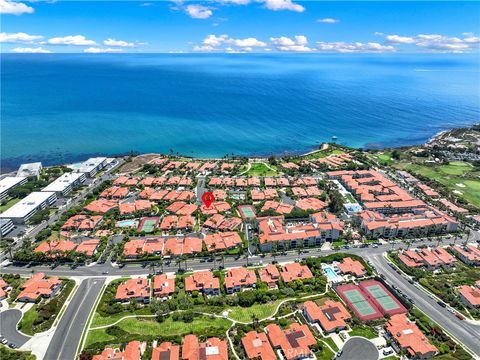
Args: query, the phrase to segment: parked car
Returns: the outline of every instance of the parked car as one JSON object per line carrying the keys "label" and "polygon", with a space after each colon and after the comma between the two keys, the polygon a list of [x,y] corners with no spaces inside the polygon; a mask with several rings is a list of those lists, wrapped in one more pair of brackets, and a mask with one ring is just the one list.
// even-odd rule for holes
{"label": "parked car", "polygon": [[461,314],[457,312],[456,314],[455,312],[455,315],[458,319],[463,320],[466,318]]}
{"label": "parked car", "polygon": [[437,304],[445,308],[446,308],[447,305],[442,301],[437,301]]}

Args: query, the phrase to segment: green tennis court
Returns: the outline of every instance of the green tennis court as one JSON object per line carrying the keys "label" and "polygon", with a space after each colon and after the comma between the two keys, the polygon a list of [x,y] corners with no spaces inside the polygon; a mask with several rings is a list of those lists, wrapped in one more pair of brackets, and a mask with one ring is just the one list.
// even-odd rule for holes
{"label": "green tennis court", "polygon": [[364,297],[358,290],[354,289],[350,290],[347,290],[343,292],[350,302],[361,316],[367,316],[373,314],[377,312],[368,302]]}
{"label": "green tennis court", "polygon": [[381,286],[377,285],[372,285],[365,288],[375,299],[382,307],[386,311],[398,309],[400,307],[397,303]]}
{"label": "green tennis court", "polygon": [[157,221],[156,219],[147,219],[143,221],[139,230],[147,233],[153,232]]}
{"label": "green tennis court", "polygon": [[256,216],[256,215],[252,207],[248,206],[243,206],[239,207],[240,212],[241,212],[243,217],[247,219],[250,218],[255,218]]}

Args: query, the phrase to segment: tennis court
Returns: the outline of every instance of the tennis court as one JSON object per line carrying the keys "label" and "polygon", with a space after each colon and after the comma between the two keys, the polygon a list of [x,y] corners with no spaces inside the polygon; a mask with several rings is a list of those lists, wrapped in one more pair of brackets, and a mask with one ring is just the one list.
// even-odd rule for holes
{"label": "tennis court", "polygon": [[391,297],[393,296],[389,294],[379,285],[373,285],[365,287],[365,289],[369,294],[375,298],[375,299],[385,311],[389,311],[399,309],[400,307],[398,303]]}
{"label": "tennis court", "polygon": [[239,206],[238,209],[240,211],[241,215],[244,219],[248,219],[255,218],[256,216],[253,206],[246,206]]}
{"label": "tennis court", "polygon": [[365,317],[376,313],[377,312],[369,303],[365,298],[360,292],[360,291],[356,289],[347,290],[342,293],[346,296],[348,300],[356,310],[360,316]]}
{"label": "tennis court", "polygon": [[139,231],[147,233],[150,233],[154,231],[157,224],[159,220],[158,218],[147,218],[143,219],[139,227]]}

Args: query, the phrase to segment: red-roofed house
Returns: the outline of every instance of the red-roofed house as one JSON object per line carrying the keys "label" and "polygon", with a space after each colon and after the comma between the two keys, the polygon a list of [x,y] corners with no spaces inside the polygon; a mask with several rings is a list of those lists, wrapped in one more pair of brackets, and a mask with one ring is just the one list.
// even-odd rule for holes
{"label": "red-roofed house", "polygon": [[276,349],[280,349],[286,360],[294,360],[308,358],[314,358],[314,355],[309,347],[316,344],[316,340],[307,325],[301,325],[297,323],[292,323],[287,330],[283,330],[276,324],[269,324],[265,329],[271,344]]}
{"label": "red-roofed house", "polygon": [[275,360],[277,359],[273,349],[269,342],[267,337],[265,333],[258,333],[255,331],[249,331],[242,339],[242,343],[246,352],[248,359],[253,360]]}
{"label": "red-roofed house", "polygon": [[61,288],[62,282],[58,277],[54,276],[47,278],[44,273],[36,273],[21,286],[22,291],[20,293],[17,297],[16,301],[29,302],[36,302],[40,297],[49,298],[54,296],[58,293]]}
{"label": "red-roofed house", "polygon": [[242,288],[251,287],[255,285],[257,280],[255,272],[251,270],[242,267],[240,268],[233,268],[227,271],[224,281],[225,283],[225,288],[227,293],[231,294],[235,292],[241,291]]}
{"label": "red-roofed house", "polygon": [[296,207],[303,210],[307,211],[308,210],[312,210],[319,211],[327,207],[326,203],[316,198],[304,198],[306,199],[301,199],[297,201],[296,202]]}
{"label": "red-roofed house", "polygon": [[469,307],[472,308],[480,308],[480,289],[476,287],[472,287],[467,285],[462,285],[464,286],[461,286],[458,293],[463,302]]}
{"label": "red-roofed house", "polygon": [[282,267],[281,272],[282,279],[286,283],[297,280],[303,280],[313,278],[313,275],[307,265],[302,265],[299,263],[289,263],[291,264],[286,264]]}
{"label": "red-roofed house", "polygon": [[138,212],[145,212],[150,210],[153,205],[154,204],[147,200],[137,200],[132,203],[123,203],[119,205],[120,214],[122,215],[135,213]]}
{"label": "red-roofed house", "polygon": [[149,280],[145,278],[135,278],[133,279],[129,279],[119,285],[117,289],[115,299],[119,302],[128,302],[134,299],[138,302],[149,303],[150,301],[150,289]]}
{"label": "red-roofed house", "polygon": [[163,249],[163,256],[168,257],[172,256],[191,255],[198,253],[202,251],[202,239],[195,237],[171,237],[166,240]]}
{"label": "red-roofed house", "polygon": [[360,261],[347,257],[347,258],[342,259],[342,260],[338,265],[338,266],[342,273],[346,274],[350,274],[355,276],[357,277],[361,277],[366,275],[366,271],[364,267]]}
{"label": "red-roofed house", "polygon": [[199,343],[198,337],[195,335],[186,335],[184,338],[182,348],[182,360],[228,360],[228,349],[226,341],[214,337],[209,339],[203,343]]}
{"label": "red-roofed house", "polygon": [[179,359],[180,351],[180,347],[179,345],[175,345],[170,342],[163,342],[158,346],[152,349],[152,355],[151,360],[177,360]]}
{"label": "red-roofed house", "polygon": [[306,319],[313,323],[319,323],[323,330],[328,333],[344,329],[348,326],[345,321],[352,317],[342,304],[338,301],[326,300],[322,306],[318,306],[314,301],[308,301],[303,304],[303,312]]}
{"label": "red-roofed house", "polygon": [[234,232],[225,232],[221,233],[208,234],[204,236],[204,241],[208,252],[228,250],[234,248],[238,245],[242,243],[242,241],[238,233]]}
{"label": "red-roofed house", "polygon": [[427,338],[418,327],[403,314],[397,314],[392,316],[386,325],[386,329],[393,341],[392,344],[398,349],[404,349],[412,357],[416,359],[425,359],[434,356],[438,351],[436,347],[431,344]]}
{"label": "red-roofed house", "polygon": [[102,220],[103,216],[80,215],[74,215],[67,220],[62,227],[62,230],[69,230],[86,231],[93,230]]}
{"label": "red-roofed house", "polygon": [[87,256],[90,257],[94,255],[101,240],[97,239],[89,239],[80,243],[75,250],[76,252],[83,253]]}
{"label": "red-roofed house", "polygon": [[114,200],[108,200],[98,199],[100,200],[95,200],[90,203],[86,206],[83,208],[86,210],[95,213],[99,213],[103,214],[108,212],[118,207],[118,202]]}
{"label": "red-roofed house", "polygon": [[126,346],[123,352],[119,349],[105,348],[100,355],[93,355],[92,360],[141,360],[141,343],[138,341],[130,341]]}
{"label": "red-roofed house", "polygon": [[169,296],[175,292],[175,276],[170,276],[166,274],[162,274],[160,275],[155,275],[153,278],[153,296],[156,298],[165,298]]}
{"label": "red-roofed house", "polygon": [[206,295],[220,295],[220,284],[219,279],[214,277],[213,273],[210,271],[199,271],[185,278],[185,291],[189,292],[196,291],[201,292]]}
{"label": "red-roofed house", "polygon": [[275,265],[271,264],[270,264],[265,267],[265,268],[257,270],[260,277],[261,281],[267,283],[267,284],[269,288],[276,288],[277,286],[278,281],[280,277],[280,273],[278,269]]}

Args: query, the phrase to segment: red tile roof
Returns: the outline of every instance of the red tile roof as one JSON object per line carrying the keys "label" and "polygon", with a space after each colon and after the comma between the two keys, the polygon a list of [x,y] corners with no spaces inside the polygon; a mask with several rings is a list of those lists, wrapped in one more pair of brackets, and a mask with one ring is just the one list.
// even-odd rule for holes
{"label": "red tile roof", "polygon": [[103,217],[98,215],[99,216],[85,215],[74,215],[67,220],[62,227],[62,230],[78,230],[83,231],[88,230],[92,230],[102,221]]}
{"label": "red tile roof", "polygon": [[282,279],[286,283],[297,280],[303,280],[313,278],[313,275],[308,267],[308,266],[297,263],[289,263],[291,264],[286,264],[282,267],[281,272]]}
{"label": "red tile roof", "polygon": [[297,323],[292,323],[287,330],[283,330],[276,324],[271,324],[267,325],[266,330],[269,339],[274,348],[280,348],[283,354],[287,360],[292,360],[302,356],[311,358],[312,352],[309,347],[315,345],[316,341],[313,335],[307,325],[301,325]]}
{"label": "red tile roof", "polygon": [[471,306],[476,307],[480,307],[480,289],[475,287],[471,287],[467,285],[464,285],[460,287],[459,292],[462,296]]}
{"label": "red tile roof", "polygon": [[309,318],[313,321],[318,322],[323,329],[327,332],[331,332],[337,329],[342,329],[346,327],[346,322],[344,322],[352,317],[342,304],[338,301],[326,300],[322,306],[318,306],[317,304],[312,301],[308,301],[303,304],[304,311],[307,313]]}
{"label": "red tile roof", "polygon": [[136,278],[132,279],[129,279],[119,285],[117,289],[115,299],[125,301],[123,300],[128,300],[136,298],[148,298],[150,295],[150,289],[149,280],[145,278]]}
{"label": "red tile roof", "polygon": [[158,346],[152,349],[152,355],[151,360],[178,360],[179,358],[180,350],[180,346],[178,345],[173,344],[170,342],[163,342]]}
{"label": "red tile roof", "polygon": [[233,268],[227,271],[226,275],[224,280],[226,288],[233,288],[237,286],[246,287],[254,285],[256,283],[257,279],[254,271],[252,270],[241,267],[242,268]]}
{"label": "red tile roof", "polygon": [[153,297],[165,297],[170,295],[175,292],[175,275],[160,274],[162,275],[155,275],[153,278]]}
{"label": "red tile roof", "polygon": [[203,343],[199,343],[197,335],[186,335],[183,342],[182,349],[182,360],[228,360],[228,349],[226,341],[214,337],[209,339]]}
{"label": "red tile roof", "polygon": [[17,299],[26,299],[32,301],[36,301],[40,296],[46,297],[50,297],[53,292],[62,284],[61,280],[56,276],[52,276],[47,278],[44,273],[36,273],[21,286],[22,290],[17,297]]}
{"label": "red tile roof", "polygon": [[248,359],[263,360],[276,360],[276,356],[272,347],[269,342],[267,337],[265,333],[258,333],[254,331],[249,331],[242,339],[242,343],[246,352]]}
{"label": "red tile roof", "polygon": [[185,290],[190,292],[193,291],[202,291],[205,289],[210,289],[215,290],[220,288],[220,284],[219,279],[214,277],[213,273],[210,271],[200,271],[195,273],[185,278]]}
{"label": "red tile roof", "polygon": [[342,260],[338,265],[342,273],[356,275],[354,276],[360,277],[366,275],[366,271],[364,267],[360,261],[347,257],[347,258],[342,259]]}
{"label": "red tile roof", "polygon": [[242,241],[238,233],[234,232],[225,232],[221,233],[208,234],[204,236],[204,241],[209,252],[229,249],[234,247],[242,243]]}

